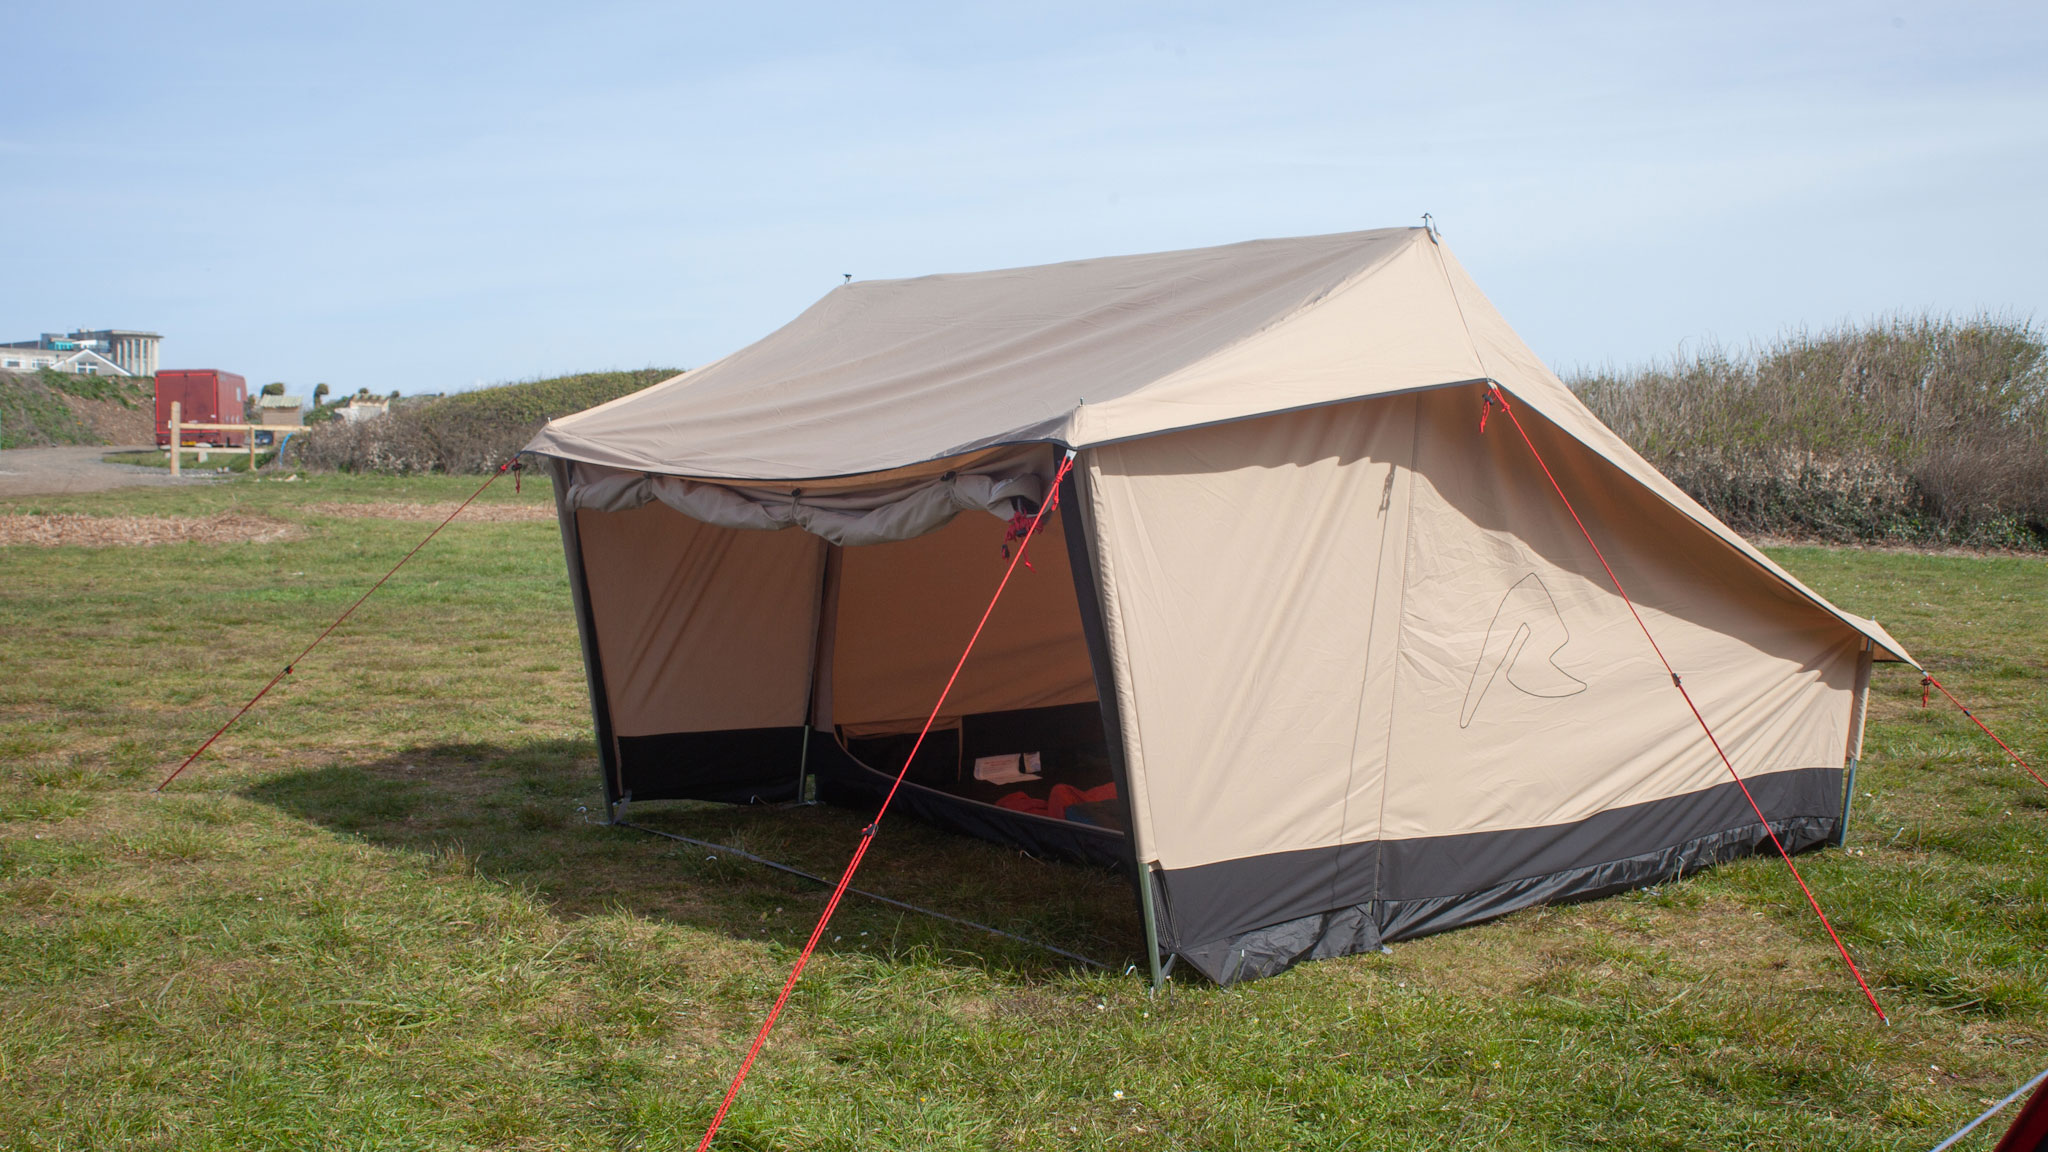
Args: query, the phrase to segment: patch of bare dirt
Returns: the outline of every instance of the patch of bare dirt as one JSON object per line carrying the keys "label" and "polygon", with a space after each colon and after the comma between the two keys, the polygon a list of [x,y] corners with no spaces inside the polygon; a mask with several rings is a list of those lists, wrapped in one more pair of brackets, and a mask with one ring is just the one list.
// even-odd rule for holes
{"label": "patch of bare dirt", "polygon": [[212,544],[242,542],[270,542],[300,537],[304,531],[292,523],[268,517],[228,512],[210,517],[109,517],[68,514],[0,515],[0,546],[142,546],[186,542]]}
{"label": "patch of bare dirt", "polygon": [[61,398],[79,421],[89,427],[101,444],[134,446],[154,443],[155,429],[153,409],[140,405],[125,407],[116,401],[87,399],[61,393]]}
{"label": "patch of bare dirt", "polygon": [[[311,514],[350,518],[372,518],[439,522],[447,519],[459,506],[459,501],[428,503],[388,502],[327,502],[308,505],[305,510]],[[458,520],[492,523],[556,520],[556,514],[552,505],[520,503],[476,503],[464,510]]]}

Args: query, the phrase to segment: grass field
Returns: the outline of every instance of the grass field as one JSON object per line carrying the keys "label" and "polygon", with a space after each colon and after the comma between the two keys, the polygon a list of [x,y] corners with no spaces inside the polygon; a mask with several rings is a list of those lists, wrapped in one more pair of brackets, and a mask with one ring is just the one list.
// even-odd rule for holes
{"label": "grass field", "polygon": [[[425,531],[426,523],[333,515],[335,502],[459,499],[475,478],[311,477],[1,503],[0,512],[190,515],[229,510],[296,522],[305,535],[277,543],[0,551],[0,1148],[690,1148],[823,900],[820,891],[758,867],[592,821],[598,802],[586,700],[555,528],[547,521],[456,523],[164,795],[149,788]],[[1924,1149],[2048,1062],[2048,797],[1951,712],[1920,709],[1917,677],[1882,665],[1850,848],[1801,861],[1896,1020],[1877,1025],[1776,860],[1748,860],[1653,890],[1510,918],[1224,991],[1194,982],[1149,999],[1139,977],[1094,973],[1024,947],[863,902],[848,902],[720,1140],[727,1148]],[[2022,749],[2048,747],[2048,562],[1785,548],[1778,558],[1849,610],[1877,617]],[[1115,879],[891,821],[860,883],[1124,965],[1139,962],[1129,890]],[[771,812],[650,806],[639,819],[829,872],[853,849],[862,815],[818,808]],[[501,480],[487,501],[546,501],[531,478],[522,497]],[[1990,1149],[1997,1124],[1964,1145]]]}

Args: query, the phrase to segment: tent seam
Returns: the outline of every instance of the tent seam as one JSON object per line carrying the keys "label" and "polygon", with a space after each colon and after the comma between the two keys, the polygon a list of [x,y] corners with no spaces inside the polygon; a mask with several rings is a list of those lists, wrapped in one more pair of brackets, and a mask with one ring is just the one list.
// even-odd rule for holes
{"label": "tent seam", "polygon": [[[1154,822],[1151,791],[1144,757],[1143,718],[1138,704],[1136,679],[1129,675],[1130,657],[1120,593],[1119,575],[1112,548],[1098,548],[1096,571],[1101,584],[1099,592],[1109,610],[1103,613],[1105,645],[1109,650],[1113,685],[1119,697],[1117,704],[1126,729],[1125,750],[1126,771],[1135,791],[1142,790],[1144,813],[1142,826],[1136,817],[1137,797],[1133,797],[1133,825],[1131,832],[1133,855],[1140,869],[1139,883],[1150,883],[1148,865],[1156,862],[1156,850],[1148,833]],[[1091,452],[1085,464],[1089,477],[1085,488],[1090,519],[1098,524],[1103,517],[1102,503],[1106,498],[1105,487],[1097,481],[1103,462],[1099,454]],[[1141,751],[1134,763],[1129,750],[1134,741]],[[1127,696],[1130,708],[1123,708]]]}
{"label": "tent seam", "polygon": [[[1394,765],[1392,754],[1398,708],[1402,645],[1406,632],[1406,601],[1412,577],[1414,542],[1413,528],[1416,499],[1422,414],[1418,398],[1411,414],[1411,449],[1408,464],[1407,504],[1402,545],[1401,585],[1396,613],[1391,679],[1388,691],[1388,725],[1381,774],[1380,800],[1375,841],[1375,863],[1372,890],[1374,905],[1382,903],[1386,833],[1385,813]],[[1379,926],[1375,915],[1375,928]]]}
{"label": "tent seam", "polygon": [[[1359,745],[1364,726],[1363,711],[1372,670],[1378,619],[1378,604],[1380,597],[1380,574],[1384,570],[1387,540],[1392,526],[1392,510],[1390,506],[1380,528],[1380,537],[1375,553],[1375,565],[1372,575],[1373,588],[1368,611],[1367,634],[1361,661],[1358,690],[1354,710],[1354,730],[1347,762],[1346,781],[1337,834],[1340,849],[1349,839],[1349,805],[1355,786]],[[1339,866],[1332,875],[1331,901],[1335,901],[1342,872],[1340,851]],[[1389,460],[1388,491],[1392,488],[1398,467]]]}

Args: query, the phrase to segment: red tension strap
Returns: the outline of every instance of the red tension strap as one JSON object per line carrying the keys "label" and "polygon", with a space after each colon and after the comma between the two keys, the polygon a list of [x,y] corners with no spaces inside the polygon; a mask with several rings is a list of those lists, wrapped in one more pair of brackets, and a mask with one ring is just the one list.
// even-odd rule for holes
{"label": "red tension strap", "polygon": [[1072,466],[1073,455],[1070,451],[1059,466],[1048,494],[1020,538],[1020,548],[1011,556],[1006,570],[918,736],[870,824],[864,828],[856,848],[807,941],[739,1067],[697,1148],[701,1152],[708,1150],[809,961],[875,837],[880,824],[922,744],[927,737],[1031,539],[1046,516],[1057,504],[1060,484]]}
{"label": "red tension strap", "polygon": [[1928,699],[1926,687],[1930,685],[1939,690],[1968,718],[1997,743],[2013,761],[2044,787],[2048,789],[2048,782],[2021,756],[1977,717],[1971,709],[1966,706],[1935,678],[1923,672],[1923,708],[1927,705]]}
{"label": "red tension strap", "polygon": [[1514,426],[1602,566],[1697,721],[1760,822],[1876,1014],[1888,1025],[1889,1021],[1877,998],[1765,815],[1672,666],[1602,552],[1514,412],[1500,386],[1489,382],[1486,405],[1497,404]]}
{"label": "red tension strap", "polygon": [[236,713],[209,737],[152,791],[160,792],[175,779],[286,676],[293,672],[294,666],[338,628],[359,607],[444,528],[514,464],[511,460],[501,466],[445,519],[431,531],[332,623],[277,673]]}
{"label": "red tension strap", "polygon": [[[1011,545],[1018,544],[1019,555],[1024,551],[1023,542],[1027,541],[1037,522],[1034,516],[1019,509],[1008,521],[1002,547],[1002,554],[1005,559],[1011,558]],[[1027,556],[1022,562],[1026,568],[1035,571]]]}

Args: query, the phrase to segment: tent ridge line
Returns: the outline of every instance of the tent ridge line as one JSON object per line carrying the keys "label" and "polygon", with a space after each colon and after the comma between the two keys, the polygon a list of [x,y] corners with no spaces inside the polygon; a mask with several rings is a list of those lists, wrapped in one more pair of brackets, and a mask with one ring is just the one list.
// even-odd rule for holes
{"label": "tent ridge line", "polygon": [[[1204,245],[1159,251],[1126,252],[974,271],[929,273],[917,276],[858,281],[854,282],[867,287],[994,276],[1152,257],[1166,257],[1215,252],[1303,240],[1354,240],[1403,232],[1419,233],[1423,228],[1411,225],[1318,234],[1306,237],[1262,237],[1219,245]],[[826,295],[830,296],[848,285],[835,285]]]}

